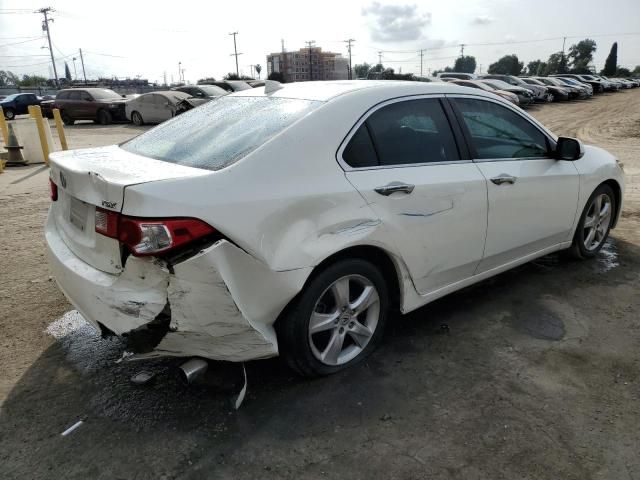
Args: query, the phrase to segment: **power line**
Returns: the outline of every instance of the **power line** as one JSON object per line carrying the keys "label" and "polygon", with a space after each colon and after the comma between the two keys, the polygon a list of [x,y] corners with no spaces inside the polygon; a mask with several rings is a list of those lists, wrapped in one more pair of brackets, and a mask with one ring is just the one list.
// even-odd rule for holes
{"label": "power line", "polygon": [[22,44],[31,42],[39,40],[40,40],[43,38],[40,36],[36,37],[31,37],[31,39],[18,42],[16,42],[5,44],[0,45],[0,47],[4,47],[9,46]]}

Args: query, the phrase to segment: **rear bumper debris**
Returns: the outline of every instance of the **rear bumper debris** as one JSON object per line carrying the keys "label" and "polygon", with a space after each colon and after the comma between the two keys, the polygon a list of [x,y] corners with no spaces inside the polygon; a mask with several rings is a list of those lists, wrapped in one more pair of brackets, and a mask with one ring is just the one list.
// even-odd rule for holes
{"label": "rear bumper debris", "polygon": [[161,259],[129,257],[122,274],[114,275],[97,270],[77,257],[66,245],[58,233],[54,221],[49,217],[45,230],[49,262],[60,288],[85,319],[97,329],[125,336],[155,323],[168,316],[167,325],[159,339],[149,351],[135,355],[135,359],[162,356],[196,356],[217,360],[240,361],[270,357],[278,355],[277,341],[273,324],[284,307],[299,292],[310,273],[310,268],[276,272],[226,240],[221,240],[180,263],[170,266]]}

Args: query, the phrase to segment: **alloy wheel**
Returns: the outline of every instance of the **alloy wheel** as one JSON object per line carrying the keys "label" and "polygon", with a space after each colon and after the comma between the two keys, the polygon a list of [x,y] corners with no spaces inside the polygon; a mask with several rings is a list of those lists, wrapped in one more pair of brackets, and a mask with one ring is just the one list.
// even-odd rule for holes
{"label": "alloy wheel", "polygon": [[347,363],[359,355],[366,347],[376,331],[380,315],[380,298],[376,288],[372,282],[364,276],[354,274],[342,277],[333,282],[322,294],[315,304],[309,323],[308,333],[310,346],[314,357],[325,365],[336,366]]}
{"label": "alloy wheel", "polygon": [[583,243],[585,248],[589,251],[593,251],[599,248],[605,239],[611,222],[612,214],[612,205],[611,198],[604,193],[597,196],[593,199],[585,217],[583,228]]}

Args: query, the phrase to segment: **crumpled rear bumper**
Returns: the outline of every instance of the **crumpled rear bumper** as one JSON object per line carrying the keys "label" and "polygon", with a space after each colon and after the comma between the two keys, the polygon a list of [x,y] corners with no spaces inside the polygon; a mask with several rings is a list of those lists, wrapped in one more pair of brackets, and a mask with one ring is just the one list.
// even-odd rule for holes
{"label": "crumpled rear bumper", "polygon": [[284,307],[299,292],[310,273],[311,267],[281,272],[274,271],[228,241],[222,239],[181,263],[170,266],[160,259],[129,257],[122,273],[116,276],[96,269],[79,258],[68,248],[58,233],[54,221],[49,217],[45,230],[49,262],[60,288],[85,319],[98,329],[101,325],[118,335],[124,335],[153,322],[160,315],[170,310],[169,328],[152,351],[142,354],[137,357],[172,356],[198,356],[219,360],[240,361],[277,356],[278,348],[273,324]]}

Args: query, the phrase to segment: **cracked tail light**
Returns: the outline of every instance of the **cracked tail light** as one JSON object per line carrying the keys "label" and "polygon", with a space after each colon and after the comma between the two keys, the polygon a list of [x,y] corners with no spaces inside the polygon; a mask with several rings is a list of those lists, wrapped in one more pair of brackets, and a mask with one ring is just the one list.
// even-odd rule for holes
{"label": "cracked tail light", "polygon": [[133,256],[149,256],[167,252],[202,238],[215,232],[214,228],[200,220],[192,218],[152,219],[123,216],[116,212],[96,208],[95,221],[95,232],[118,240],[129,248]]}

